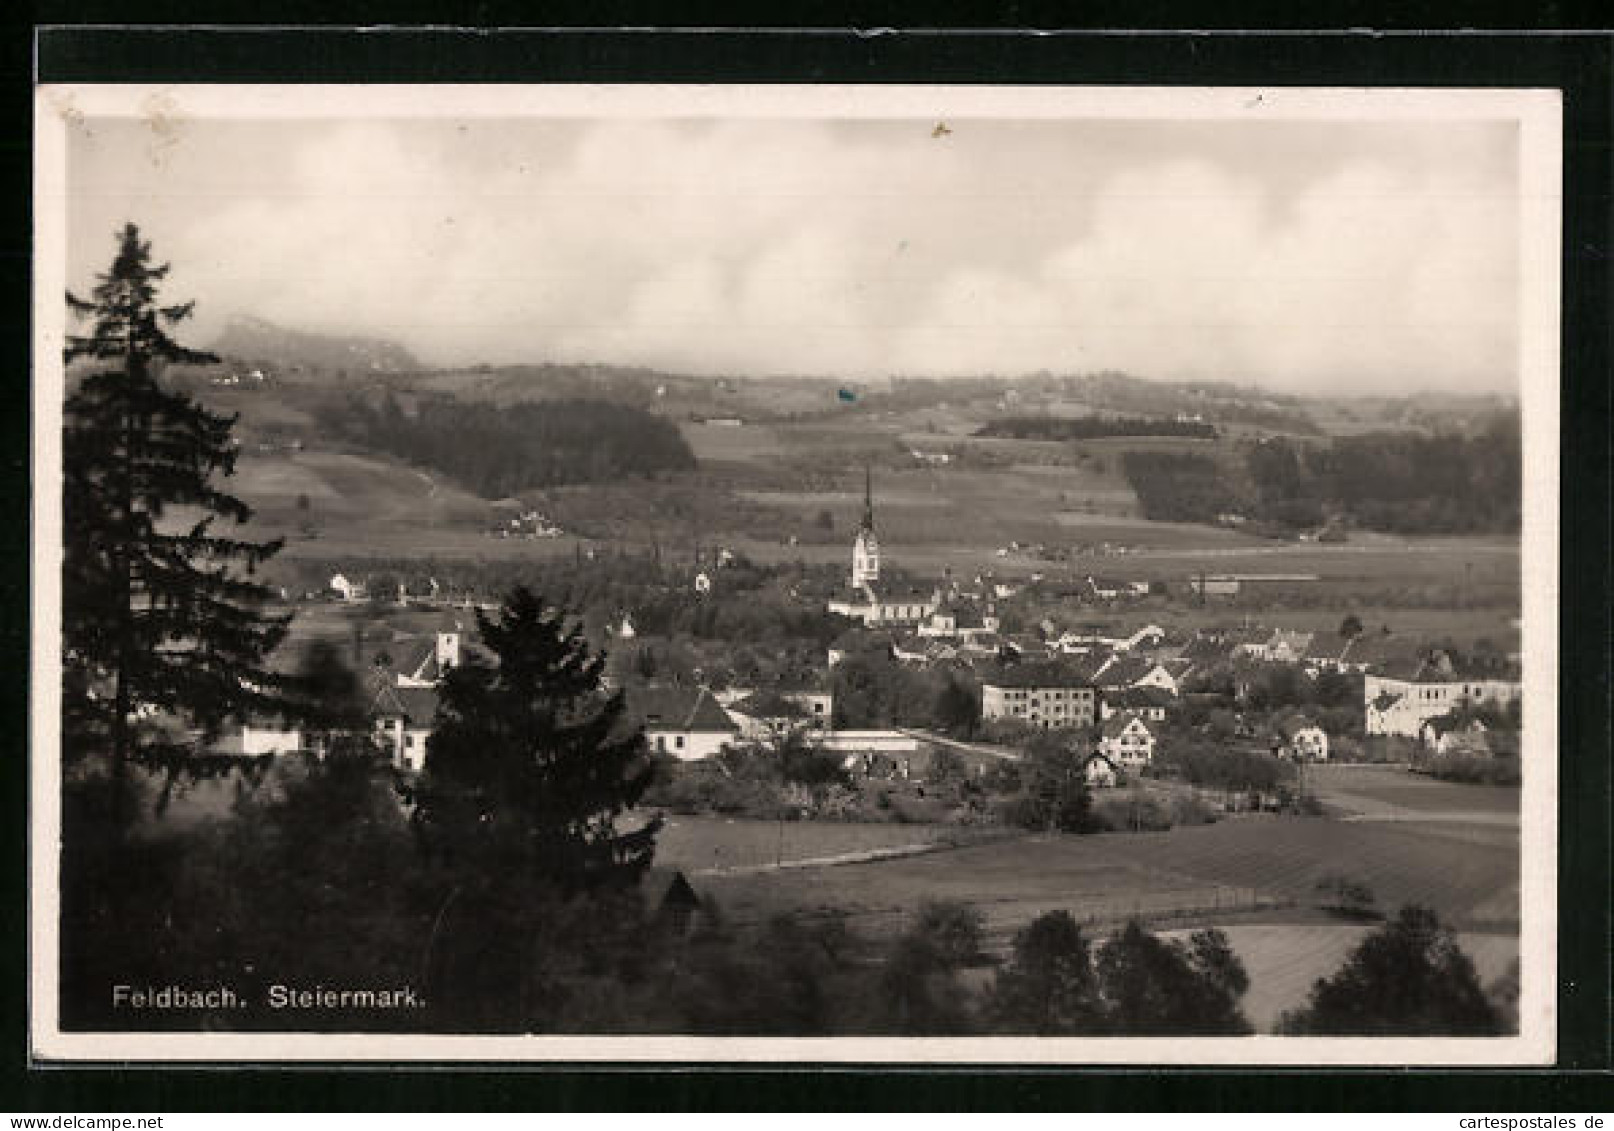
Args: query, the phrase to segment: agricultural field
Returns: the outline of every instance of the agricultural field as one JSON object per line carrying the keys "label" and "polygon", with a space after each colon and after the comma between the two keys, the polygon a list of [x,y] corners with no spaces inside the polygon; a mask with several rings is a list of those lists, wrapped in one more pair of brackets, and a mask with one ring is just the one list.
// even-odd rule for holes
{"label": "agricultural field", "polygon": [[1469,814],[1481,817],[1506,816],[1517,822],[1520,809],[1519,788],[1442,781],[1399,768],[1371,766],[1320,766],[1308,769],[1308,783],[1322,801],[1362,815],[1401,818],[1427,816],[1449,819]]}
{"label": "agricultural field", "polygon": [[683,869],[696,877],[709,872],[770,866],[781,862],[796,863],[865,852],[927,846],[954,841],[969,831],[949,825],[811,821],[766,821],[712,817],[677,816],[669,818],[657,838],[656,864]]}
{"label": "agricultural field", "polygon": [[[1000,944],[1038,913],[1063,908],[1084,921],[1108,922],[1138,914],[1157,918],[1190,913],[1214,921],[1252,909],[1288,908],[1302,920],[1314,919],[1315,884],[1329,874],[1342,874],[1369,887],[1383,910],[1414,902],[1430,906],[1458,928],[1516,932],[1519,865],[1517,831],[1505,827],[1337,821],[1317,818],[1249,817],[1164,832],[1086,836],[1024,836],[894,859],[744,875],[702,877],[697,886],[734,915],[756,918],[780,910],[841,910],[870,934],[884,933],[926,899],[958,900],[981,909]],[[908,826],[895,826],[895,834],[914,835]]]}

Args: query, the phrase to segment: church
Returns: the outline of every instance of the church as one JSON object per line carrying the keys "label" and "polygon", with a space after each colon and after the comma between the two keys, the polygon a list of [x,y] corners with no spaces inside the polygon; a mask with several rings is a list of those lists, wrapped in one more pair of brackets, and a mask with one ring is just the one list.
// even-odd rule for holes
{"label": "church", "polygon": [[868,627],[915,625],[930,618],[940,604],[940,594],[911,588],[901,593],[880,587],[880,549],[874,521],[871,473],[865,468],[865,507],[853,546],[850,584],[847,590],[832,597],[827,606],[829,612],[858,620]]}

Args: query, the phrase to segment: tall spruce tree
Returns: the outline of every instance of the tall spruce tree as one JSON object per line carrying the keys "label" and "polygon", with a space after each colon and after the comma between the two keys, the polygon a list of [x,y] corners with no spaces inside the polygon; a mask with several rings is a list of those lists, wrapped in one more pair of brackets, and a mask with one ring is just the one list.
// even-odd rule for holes
{"label": "tall spruce tree", "polygon": [[429,866],[448,883],[425,951],[425,993],[443,1006],[441,1021],[463,1032],[549,1028],[569,995],[567,972],[597,960],[596,942],[576,939],[574,927],[607,906],[636,903],[637,882],[652,860],[657,822],[623,833],[616,821],[642,794],[654,772],[643,731],[627,723],[623,698],[601,688],[604,663],[562,616],[525,588],[516,588],[493,619],[478,613],[480,636],[495,662],[484,662],[474,654],[445,677],[413,814]]}
{"label": "tall spruce tree", "polygon": [[494,619],[477,613],[481,640],[498,662],[489,665],[473,658],[450,671],[443,686],[418,795],[416,820],[427,842],[456,871],[545,885],[566,896],[633,884],[652,859],[655,826],[619,833],[615,820],[640,798],[653,773],[643,731],[625,724],[623,695],[603,691],[604,656],[592,654],[582,634],[528,589],[517,586]]}
{"label": "tall spruce tree", "polygon": [[64,735],[69,758],[103,751],[112,758],[115,814],[124,817],[125,765],[134,758],[175,760],[177,750],[138,735],[135,721],[152,712],[171,713],[213,732],[230,717],[284,708],[264,659],[284,637],[290,617],[269,614],[264,607],[271,592],[250,576],[281,544],[233,538],[214,529],[219,521],[240,526],[251,518],[251,508],[216,485],[234,472],[233,416],[219,415],[161,383],[165,364],[211,362],[215,356],[180,345],[167,330],[190,316],[193,304],[161,305],[157,292],[170,267],[152,264],[149,245],[131,223],[117,235],[117,254],[86,300],[68,293],[70,311],[89,323],[89,333],[68,335],[64,352],[73,388],[64,409],[63,485],[64,495],[63,573]]}

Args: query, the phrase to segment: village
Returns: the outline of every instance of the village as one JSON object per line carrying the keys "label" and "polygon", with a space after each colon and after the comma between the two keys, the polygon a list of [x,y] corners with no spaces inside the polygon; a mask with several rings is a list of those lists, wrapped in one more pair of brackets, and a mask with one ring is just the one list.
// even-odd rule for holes
{"label": "village", "polygon": [[[938,750],[963,757],[976,775],[1022,756],[1026,739],[1037,731],[1055,733],[1090,788],[1106,790],[1181,776],[1172,753],[1185,743],[1260,755],[1292,767],[1309,763],[1518,766],[1520,685],[1517,654],[1460,654],[1421,638],[1371,629],[1350,618],[1309,631],[1267,627],[1251,620],[1186,632],[1143,620],[1124,630],[1066,626],[1094,609],[1125,615],[1129,604],[1166,588],[1161,582],[1087,575],[1075,583],[987,578],[886,581],[872,480],[866,478],[864,504],[844,584],[823,598],[823,608],[843,627],[815,664],[763,673],[757,681],[692,674],[665,680],[617,663],[607,685],[621,689],[652,750],[675,763],[696,762],[791,735],[832,756],[854,776],[923,780]],[[449,591],[432,578],[421,585],[389,580],[383,607],[434,613],[436,624],[357,651],[353,659],[365,680],[373,737],[400,772],[423,770],[441,682],[449,670],[477,651],[475,616],[496,606],[467,590]],[[840,665],[870,659],[915,671],[945,673],[968,691],[969,708],[944,720],[881,726],[836,706]],[[253,719],[218,748],[251,756],[316,751],[328,737]],[[1296,577],[1198,574],[1182,580],[1184,599],[1201,603],[1237,594],[1240,586]],[[734,554],[720,549],[686,580],[694,600],[721,604]],[[630,608],[604,627],[600,645],[618,656],[647,645]],[[373,601],[366,584],[337,573],[319,599],[357,607]],[[1002,612],[1034,605],[1071,614],[1042,616],[1019,632],[1005,629]],[[1228,809],[1271,807],[1279,796],[1256,790],[1224,801]]]}

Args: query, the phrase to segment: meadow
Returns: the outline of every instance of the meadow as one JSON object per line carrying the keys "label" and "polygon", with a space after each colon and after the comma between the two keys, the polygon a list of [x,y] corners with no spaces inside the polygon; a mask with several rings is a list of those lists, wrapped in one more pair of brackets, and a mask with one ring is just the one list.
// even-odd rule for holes
{"label": "meadow", "polygon": [[1519,788],[1442,781],[1399,768],[1372,766],[1320,766],[1308,769],[1308,784],[1324,801],[1354,812],[1388,816],[1437,815],[1445,819],[1459,814],[1510,815],[1517,821],[1520,810]]}
{"label": "meadow", "polygon": [[656,863],[681,868],[696,876],[711,872],[766,867],[782,862],[793,864],[858,853],[930,846],[960,841],[969,830],[941,824],[911,824],[814,821],[766,821],[712,817],[677,816],[669,818],[657,838]]}
{"label": "meadow", "polygon": [[[1505,826],[1433,822],[1354,822],[1317,818],[1250,816],[1159,833],[1017,836],[917,855],[829,866],[701,877],[696,886],[738,917],[755,918],[783,910],[840,911],[870,934],[887,933],[925,899],[954,900],[978,907],[1000,944],[1039,913],[1064,908],[1084,921],[1111,922],[1135,914],[1166,919],[1189,912],[1214,921],[1255,907],[1314,922],[1318,880],[1341,874],[1370,888],[1380,908],[1389,912],[1408,902],[1430,906],[1455,926],[1486,931],[1517,931],[1518,831]],[[766,822],[745,831],[732,826],[687,828],[660,859],[676,865],[732,857],[765,864],[778,826]],[[806,856],[939,838],[939,833],[916,826],[826,826],[823,840],[796,843]]]}

